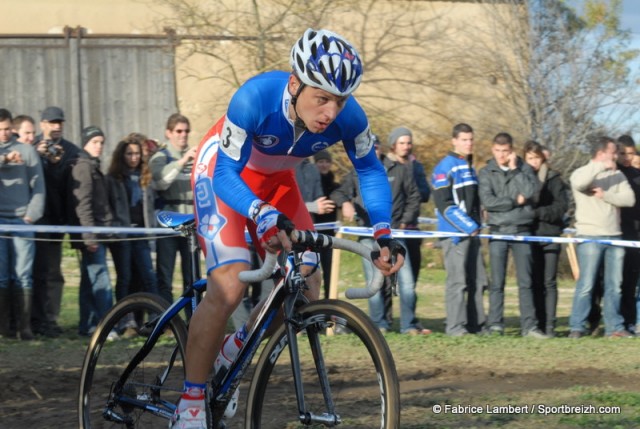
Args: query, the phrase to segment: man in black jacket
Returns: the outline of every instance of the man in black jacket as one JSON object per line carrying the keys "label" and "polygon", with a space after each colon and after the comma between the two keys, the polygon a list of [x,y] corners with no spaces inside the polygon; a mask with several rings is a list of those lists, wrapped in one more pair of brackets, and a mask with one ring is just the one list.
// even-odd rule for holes
{"label": "man in black jacket", "polygon": [[[514,234],[527,236],[531,234],[535,213],[532,205],[538,189],[537,179],[532,169],[519,158],[513,150],[513,138],[507,133],[499,133],[493,140],[492,149],[493,157],[479,173],[479,192],[481,203],[487,212],[488,218],[487,222],[492,234]],[[504,329],[504,292],[508,252],[511,247],[515,261],[519,294],[519,303],[522,335],[542,339],[548,338],[539,328],[534,306],[532,288],[532,252],[530,244],[525,242],[498,240],[492,239],[489,244],[491,272],[491,283],[489,291],[489,314],[487,323],[491,333],[503,335]]]}
{"label": "man in black jacket", "polygon": [[[65,118],[63,110],[55,106],[49,106],[42,112],[40,126],[43,133],[35,138],[34,145],[41,157],[45,180],[46,193],[45,212],[38,224],[49,225],[68,225],[68,216],[66,204],[68,200],[68,183],[71,167],[81,151],[76,145],[63,137]],[[59,316],[64,283],[61,267],[63,233],[38,233],[33,268],[33,293],[32,326],[34,333],[51,337],[57,337],[62,331],[56,322]],[[55,241],[42,241],[50,238]]]}

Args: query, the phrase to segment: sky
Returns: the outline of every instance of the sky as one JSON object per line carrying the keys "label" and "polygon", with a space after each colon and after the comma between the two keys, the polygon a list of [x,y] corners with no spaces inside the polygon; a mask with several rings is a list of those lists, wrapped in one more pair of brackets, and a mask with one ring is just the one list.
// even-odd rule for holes
{"label": "sky", "polygon": [[640,0],[623,0],[622,4],[621,27],[626,30],[630,30],[632,32],[633,40],[633,44],[635,48],[640,49]]}

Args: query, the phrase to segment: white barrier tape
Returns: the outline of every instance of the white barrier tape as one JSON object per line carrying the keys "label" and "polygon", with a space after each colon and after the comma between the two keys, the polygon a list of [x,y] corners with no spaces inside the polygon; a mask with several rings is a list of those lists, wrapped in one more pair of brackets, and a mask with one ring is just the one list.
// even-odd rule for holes
{"label": "white barrier tape", "polygon": [[[431,225],[437,225],[439,219],[423,217],[419,217],[418,219],[418,223],[422,224]],[[563,230],[563,234],[568,235],[572,235],[576,234],[576,229],[572,228],[566,228]],[[483,229],[484,228],[488,227],[485,225],[483,225]]]}
{"label": "white barrier tape", "polygon": [[[600,239],[573,237],[558,237],[536,236],[505,235],[495,234],[479,234],[477,237],[498,240],[528,242],[555,243],[588,243],[590,242],[623,247],[640,248],[640,241],[634,241],[615,239]],[[413,231],[392,229],[392,233],[395,238],[436,238],[459,237],[468,237],[468,235],[462,233],[458,233],[437,231],[433,232],[429,231]],[[339,231],[346,234],[371,237],[373,236],[373,229],[364,227],[340,227]]]}

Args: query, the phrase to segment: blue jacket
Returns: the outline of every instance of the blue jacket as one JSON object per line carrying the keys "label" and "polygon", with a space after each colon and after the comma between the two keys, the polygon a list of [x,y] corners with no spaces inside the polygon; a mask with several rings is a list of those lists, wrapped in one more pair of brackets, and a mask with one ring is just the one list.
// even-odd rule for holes
{"label": "blue jacket", "polygon": [[432,176],[433,197],[437,210],[438,230],[445,232],[454,232],[470,234],[480,228],[481,223],[480,204],[477,175],[472,165],[472,156],[465,157],[454,152],[450,153],[438,163],[434,169]]}

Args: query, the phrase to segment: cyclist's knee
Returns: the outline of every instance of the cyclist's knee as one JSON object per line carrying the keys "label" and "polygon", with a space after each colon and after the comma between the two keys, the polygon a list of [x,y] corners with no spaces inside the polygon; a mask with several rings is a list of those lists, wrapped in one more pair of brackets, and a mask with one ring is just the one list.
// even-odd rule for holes
{"label": "cyclist's knee", "polygon": [[239,263],[235,264],[230,264],[216,269],[210,272],[207,281],[207,292],[204,299],[216,307],[218,311],[229,316],[241,302],[244,296],[247,285],[238,279],[238,273],[249,269],[249,265],[244,263]]}

